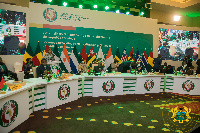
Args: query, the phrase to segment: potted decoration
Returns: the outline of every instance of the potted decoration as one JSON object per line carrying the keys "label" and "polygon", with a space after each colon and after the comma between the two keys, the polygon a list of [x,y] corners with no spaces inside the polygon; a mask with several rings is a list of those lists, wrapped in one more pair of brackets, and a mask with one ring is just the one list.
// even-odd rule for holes
{"label": "potted decoration", "polygon": [[50,71],[45,71],[43,75],[43,76],[47,81],[48,83],[53,77],[53,73]]}
{"label": "potted decoration", "polygon": [[131,74],[135,74],[136,76],[136,69],[132,69],[131,72]]}
{"label": "potted decoration", "polygon": [[88,75],[92,75],[93,73],[93,69],[90,67],[87,71]]}
{"label": "potted decoration", "polygon": [[173,74],[176,76],[178,75],[178,71],[174,70]]}

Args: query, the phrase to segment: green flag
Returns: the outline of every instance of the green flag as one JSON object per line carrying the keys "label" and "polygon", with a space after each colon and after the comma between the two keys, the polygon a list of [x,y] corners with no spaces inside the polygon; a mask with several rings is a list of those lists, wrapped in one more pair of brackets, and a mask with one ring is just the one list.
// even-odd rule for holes
{"label": "green flag", "polygon": [[60,56],[57,45],[55,43],[53,51],[54,55],[55,53],[54,59],[55,57],[55,61],[59,61],[62,63],[59,63],[59,68],[58,71],[60,69],[62,72],[67,73],[68,72],[63,62],[61,61]]}
{"label": "green flag", "polygon": [[121,58],[118,46],[117,49],[114,59],[117,59],[119,64],[123,63],[122,62],[120,58]]}
{"label": "green flag", "polygon": [[7,89],[7,84],[5,83],[2,89],[2,91],[6,91]]}
{"label": "green flag", "polygon": [[81,61],[80,58],[81,60],[80,54],[79,56],[77,51],[76,44],[73,49],[73,52],[75,56],[76,57],[79,64],[81,63]]}

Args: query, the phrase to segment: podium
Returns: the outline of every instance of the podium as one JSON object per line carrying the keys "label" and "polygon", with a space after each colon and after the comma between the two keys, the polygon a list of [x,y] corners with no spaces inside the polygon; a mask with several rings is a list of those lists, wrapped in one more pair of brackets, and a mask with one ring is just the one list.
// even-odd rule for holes
{"label": "podium", "polygon": [[48,66],[49,64],[53,73],[57,73],[58,67],[59,69],[59,63],[61,63],[61,61],[49,61],[47,64]]}

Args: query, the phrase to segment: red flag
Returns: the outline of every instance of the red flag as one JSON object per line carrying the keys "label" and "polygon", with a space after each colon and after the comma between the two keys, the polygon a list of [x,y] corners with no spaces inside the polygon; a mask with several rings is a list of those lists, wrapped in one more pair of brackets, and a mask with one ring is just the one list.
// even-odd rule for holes
{"label": "red flag", "polygon": [[145,47],[144,56],[147,61],[147,59],[146,48]]}
{"label": "red flag", "polygon": [[45,52],[48,53],[49,46],[48,45],[48,41],[45,48]]}
{"label": "red flag", "polygon": [[133,46],[132,48],[129,55],[128,60],[134,60],[135,62],[135,59],[133,53]]}
{"label": "red flag", "polygon": [[43,52],[43,58],[47,52],[48,53],[49,48],[48,43],[48,41],[45,48],[45,50]]}
{"label": "red flag", "polygon": [[80,55],[81,55],[85,62],[86,64],[87,60],[87,55],[85,47],[85,45],[84,45]]}
{"label": "red flag", "polygon": [[4,78],[3,80],[3,76],[0,82],[0,91],[2,89],[5,83]]}
{"label": "red flag", "polygon": [[153,58],[153,55],[152,48],[149,56],[152,58]]}

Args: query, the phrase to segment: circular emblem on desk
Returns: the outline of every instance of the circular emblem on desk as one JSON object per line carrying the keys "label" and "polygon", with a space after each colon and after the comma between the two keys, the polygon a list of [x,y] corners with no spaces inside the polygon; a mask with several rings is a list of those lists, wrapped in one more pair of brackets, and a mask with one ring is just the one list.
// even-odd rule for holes
{"label": "circular emblem on desk", "polygon": [[12,100],[11,100],[7,102],[3,105],[3,106],[0,111],[0,125],[3,127],[7,127],[9,126],[14,122],[17,117],[18,113],[18,105],[16,101]]}
{"label": "circular emblem on desk", "polygon": [[147,79],[144,85],[144,88],[148,91],[149,91],[153,88],[154,84],[153,80],[151,79],[148,80]]}
{"label": "circular emblem on desk", "polygon": [[115,87],[115,85],[113,81],[111,80],[106,81],[108,82],[104,82],[102,87],[104,92],[109,93],[113,91]]}
{"label": "circular emblem on desk", "polygon": [[70,94],[70,87],[66,84],[62,84],[64,85],[61,85],[58,91],[58,97],[60,100],[64,100],[68,98]]}
{"label": "circular emblem on desk", "polygon": [[193,90],[195,86],[193,82],[192,84],[192,81],[188,80],[184,82],[183,81],[182,87],[184,91],[190,92],[190,90]]}
{"label": "circular emblem on desk", "polygon": [[43,15],[45,19],[46,20],[50,22],[52,22],[56,20],[57,18],[57,12],[52,8],[48,8],[44,10]]}

